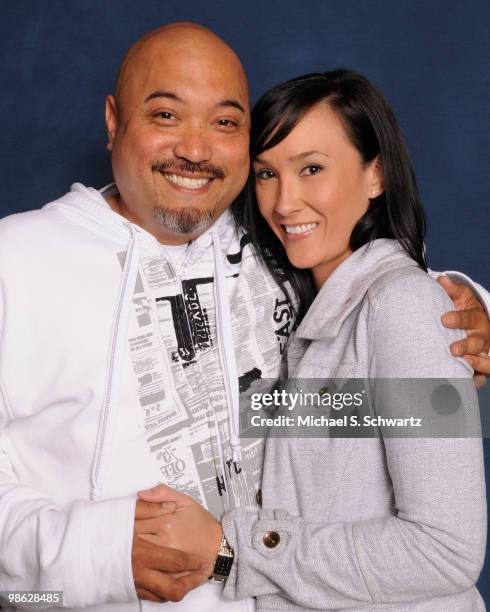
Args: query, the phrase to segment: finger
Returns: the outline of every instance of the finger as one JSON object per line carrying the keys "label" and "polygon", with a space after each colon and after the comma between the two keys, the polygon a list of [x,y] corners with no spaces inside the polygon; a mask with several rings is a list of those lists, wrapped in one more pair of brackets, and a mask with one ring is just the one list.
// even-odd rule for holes
{"label": "finger", "polygon": [[187,574],[187,575],[177,578],[158,571],[148,571],[146,578],[144,587],[150,592],[159,596],[160,598],[175,602],[181,601],[188,592],[193,589],[198,587],[206,581],[207,576],[202,573]]}
{"label": "finger", "polygon": [[181,576],[177,580],[183,583],[185,588],[187,592],[207,582],[209,578],[208,572],[201,572],[199,573],[192,573]]}
{"label": "finger", "polygon": [[486,353],[482,353],[478,356],[472,355],[464,355],[463,357],[471,366],[477,374],[490,375],[490,358]]}
{"label": "finger", "polygon": [[138,492],[138,497],[142,500],[149,502],[156,502],[177,501],[182,494],[180,494],[171,488],[165,485],[161,484],[150,489],[144,490]]}
{"label": "finger", "polygon": [[[207,571],[209,567],[209,562],[202,556],[189,553],[169,547],[158,545],[154,545],[149,552],[149,566],[153,569],[171,573]],[[144,540],[150,537],[145,535],[137,535],[138,539]]]}
{"label": "finger", "polygon": [[483,352],[485,348],[485,340],[477,335],[472,335],[465,339],[454,342],[450,345],[451,354],[456,357],[464,355],[477,355]]}
{"label": "finger", "polygon": [[172,521],[168,521],[168,519],[161,520],[160,521],[161,517],[159,517],[154,519],[154,518],[142,520],[136,520],[134,527],[134,533],[139,534],[153,534],[162,536],[172,526]]}
{"label": "finger", "polygon": [[[160,546],[164,545],[162,541],[162,536],[160,535],[156,535],[155,533],[147,532],[137,532],[135,531],[140,539],[151,543],[155,545]],[[165,545],[170,544],[170,542],[165,542]]]}
{"label": "finger", "polygon": [[138,500],[137,499],[135,511],[135,519],[140,520],[155,518],[159,516],[164,516],[175,512],[176,508],[176,503],[172,501],[162,502],[154,502]]}
{"label": "finger", "polygon": [[135,582],[136,592],[138,599],[145,600],[162,603],[166,602],[167,600],[162,598],[155,594],[150,591],[149,591],[142,587],[137,587]]}
{"label": "finger", "polygon": [[448,276],[440,275],[437,280],[444,289],[457,308],[464,308],[470,305],[476,305],[477,301],[471,290],[462,283],[458,283],[452,280]]}
{"label": "finger", "polygon": [[481,389],[486,383],[487,381],[486,376],[482,374],[475,374],[473,378],[474,379],[474,383],[477,390]]}
{"label": "finger", "polygon": [[441,319],[443,324],[447,327],[459,329],[472,330],[485,327],[486,321],[486,316],[483,310],[479,308],[474,308],[470,309],[457,311],[452,311],[444,314]]}

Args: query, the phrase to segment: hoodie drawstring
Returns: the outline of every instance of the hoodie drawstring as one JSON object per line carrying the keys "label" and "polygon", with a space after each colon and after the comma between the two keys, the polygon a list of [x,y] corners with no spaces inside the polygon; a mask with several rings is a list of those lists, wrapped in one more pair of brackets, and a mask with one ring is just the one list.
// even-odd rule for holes
{"label": "hoodie drawstring", "polygon": [[218,341],[218,347],[228,405],[228,413],[230,437],[229,441],[232,454],[232,461],[236,463],[240,462],[242,458],[241,447],[239,435],[239,382],[235,351],[232,339],[232,332],[230,302],[226,282],[223,257],[219,234],[219,223],[212,230],[215,270],[215,278],[214,287],[216,310],[216,322]]}
{"label": "hoodie drawstring", "polygon": [[119,296],[113,322],[107,368],[104,394],[100,417],[94,457],[92,468],[92,478],[91,499],[95,501],[100,499],[104,477],[103,469],[106,464],[106,457],[112,445],[112,437],[114,433],[117,399],[120,388],[119,379],[122,357],[126,352],[122,345],[126,340],[126,333],[129,317],[132,293],[135,287],[139,264],[139,246],[135,229],[127,222],[126,226],[130,234],[130,240],[125,259],[119,290]]}

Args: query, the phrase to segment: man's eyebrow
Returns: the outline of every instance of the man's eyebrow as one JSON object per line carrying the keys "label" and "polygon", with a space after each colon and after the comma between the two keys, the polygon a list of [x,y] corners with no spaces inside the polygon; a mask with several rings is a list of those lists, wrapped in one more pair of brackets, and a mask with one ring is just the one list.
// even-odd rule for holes
{"label": "man's eyebrow", "polygon": [[230,107],[235,108],[245,114],[245,110],[243,106],[236,100],[232,99],[227,99],[222,101],[217,105],[220,107]]}
{"label": "man's eyebrow", "polygon": [[170,91],[160,90],[156,90],[147,96],[144,101],[145,103],[153,99],[158,98],[165,98],[182,103],[185,102],[179,96],[174,93]]}

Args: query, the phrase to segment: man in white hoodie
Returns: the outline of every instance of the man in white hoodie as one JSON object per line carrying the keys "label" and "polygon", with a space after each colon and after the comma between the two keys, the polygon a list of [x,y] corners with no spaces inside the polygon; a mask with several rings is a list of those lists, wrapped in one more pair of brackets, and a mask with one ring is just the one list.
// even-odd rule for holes
{"label": "man in white hoodie", "polygon": [[[226,44],[206,29],[190,24],[174,24],[151,33],[133,45],[121,68],[114,97],[107,98],[106,122],[116,184],[100,191],[75,184],[67,195],[37,211],[7,217],[0,224],[0,591],[63,590],[65,608],[129,611],[152,609],[165,599],[184,602],[163,604],[166,610],[252,611],[253,600],[225,601],[219,584],[208,582],[222,535],[220,530],[206,535],[202,558],[157,546],[137,537],[139,520],[172,510],[136,500],[136,491],[163,482],[192,496],[218,517],[231,508],[254,506],[260,483],[263,442],[238,439],[238,392],[267,385],[278,376],[281,359],[295,320],[290,286],[276,281],[255,259],[245,232],[235,226],[228,208],[241,191],[248,175],[249,104],[246,79],[238,58]],[[472,313],[478,328],[485,317]]]}

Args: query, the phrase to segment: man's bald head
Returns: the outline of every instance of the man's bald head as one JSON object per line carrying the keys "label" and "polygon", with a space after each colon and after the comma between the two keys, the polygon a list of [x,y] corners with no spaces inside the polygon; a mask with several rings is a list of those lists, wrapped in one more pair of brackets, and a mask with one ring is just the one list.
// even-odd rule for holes
{"label": "man's bald head", "polygon": [[122,63],[116,85],[116,95],[106,98],[106,123],[114,177],[119,194],[109,199],[111,206],[122,215],[144,228],[165,244],[179,244],[200,234],[216,220],[233,201],[245,185],[249,170],[248,152],[250,121],[248,89],[244,70],[236,54],[221,39],[204,27],[190,23],[175,23],[158,29],[144,36],[131,47]]}
{"label": "man's bald head", "polygon": [[178,22],[166,25],[149,32],[131,46],[122,61],[118,73],[115,86],[115,97],[118,107],[122,104],[126,93],[136,79],[142,82],[142,77],[156,62],[173,57],[187,58],[191,64],[194,59],[199,64],[214,65],[216,69],[225,69],[229,76],[237,80],[248,94],[248,87],[245,72],[239,58],[229,45],[210,30],[201,25],[189,22]]}

